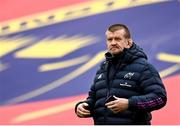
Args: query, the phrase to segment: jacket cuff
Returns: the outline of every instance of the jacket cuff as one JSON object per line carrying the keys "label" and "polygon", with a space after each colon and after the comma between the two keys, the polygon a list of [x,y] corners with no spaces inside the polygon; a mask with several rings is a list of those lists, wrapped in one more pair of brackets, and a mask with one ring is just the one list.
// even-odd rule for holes
{"label": "jacket cuff", "polygon": [[130,98],[128,99],[129,101],[129,110],[134,110],[136,107],[136,103],[134,99]]}

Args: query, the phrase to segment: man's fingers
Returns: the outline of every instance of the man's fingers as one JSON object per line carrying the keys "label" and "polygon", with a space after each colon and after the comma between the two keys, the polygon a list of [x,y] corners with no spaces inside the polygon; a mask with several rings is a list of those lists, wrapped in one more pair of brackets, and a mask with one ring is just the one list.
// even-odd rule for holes
{"label": "man's fingers", "polygon": [[80,107],[79,110],[85,113],[90,113],[90,111],[85,109],[82,107]]}
{"label": "man's fingers", "polygon": [[90,112],[77,111],[77,113],[79,113],[81,115],[90,115]]}
{"label": "man's fingers", "polygon": [[90,111],[83,108],[83,106],[79,106],[81,107],[78,107],[78,112],[81,114],[90,114]]}
{"label": "man's fingers", "polygon": [[107,108],[111,109],[116,108],[116,105],[115,104],[107,106]]}
{"label": "man's fingers", "polygon": [[107,103],[106,102],[105,106],[110,106],[116,103],[114,102],[116,101],[112,101]]}
{"label": "man's fingers", "polygon": [[90,112],[89,111],[85,112],[80,110],[79,108],[77,111],[77,115],[80,117],[84,117],[90,115]]}
{"label": "man's fingers", "polygon": [[89,112],[78,111],[76,112],[80,115],[89,115],[91,113]]}
{"label": "man's fingers", "polygon": [[82,112],[78,111],[77,114],[79,117],[84,117],[85,116]]}
{"label": "man's fingers", "polygon": [[77,112],[76,112],[79,117],[86,117],[90,115],[90,111],[84,108],[89,106],[88,105],[87,103],[81,103],[83,104],[79,104],[77,108]]}
{"label": "man's fingers", "polygon": [[112,108],[112,111],[118,111],[116,112],[122,111],[118,108]]}

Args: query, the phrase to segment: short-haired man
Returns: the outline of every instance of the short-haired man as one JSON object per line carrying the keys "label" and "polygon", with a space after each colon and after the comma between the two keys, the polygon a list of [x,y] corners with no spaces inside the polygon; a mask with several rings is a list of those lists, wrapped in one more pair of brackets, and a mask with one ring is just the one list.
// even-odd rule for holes
{"label": "short-haired man", "polygon": [[101,64],[99,69],[96,74],[93,85],[91,87],[88,98],[84,101],[77,103],[75,109],[76,114],[80,117],[93,117],[94,121],[94,124],[99,125],[99,124],[108,125],[142,125],[151,125],[151,111],[159,109],[165,106],[167,100],[166,91],[161,79],[157,71],[147,60],[147,56],[139,46],[134,43],[131,37],[129,30],[127,26],[122,24],[114,24],[109,27],[106,32],[107,44],[108,52],[105,54],[106,60]]}

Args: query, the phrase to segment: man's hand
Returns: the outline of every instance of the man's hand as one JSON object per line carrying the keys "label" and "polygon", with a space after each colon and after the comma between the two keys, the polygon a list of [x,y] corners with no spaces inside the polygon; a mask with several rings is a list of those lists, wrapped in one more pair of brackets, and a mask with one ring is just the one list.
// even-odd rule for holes
{"label": "man's hand", "polygon": [[106,108],[108,108],[115,113],[116,113],[126,110],[128,107],[129,103],[128,99],[123,98],[119,98],[115,96],[112,96],[117,100],[111,101],[109,102],[104,105],[108,107]]}
{"label": "man's hand", "polygon": [[90,111],[86,108],[88,108],[88,104],[84,102],[85,103],[82,103],[77,106],[77,110],[76,113],[79,117],[83,118],[84,117],[88,117],[90,115]]}

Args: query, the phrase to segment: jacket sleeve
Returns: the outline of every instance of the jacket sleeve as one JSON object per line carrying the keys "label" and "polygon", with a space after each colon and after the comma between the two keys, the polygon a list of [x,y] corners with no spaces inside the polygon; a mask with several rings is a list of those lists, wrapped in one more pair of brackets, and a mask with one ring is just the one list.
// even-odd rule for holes
{"label": "jacket sleeve", "polygon": [[89,111],[90,109],[91,114],[93,114],[92,111],[93,113],[95,102],[95,90],[94,86],[96,85],[93,84],[90,89],[90,91],[89,91],[87,100],[86,100],[89,106]]}
{"label": "jacket sleeve", "polygon": [[88,95],[87,99],[85,101],[81,101],[76,104],[75,107],[75,114],[77,110],[77,106],[82,103],[85,102],[89,105],[89,109],[91,114],[90,116],[94,115],[93,114],[95,102],[95,86],[96,78],[98,77],[96,77],[98,73],[102,68],[105,63],[105,61],[103,61],[100,66],[100,68],[101,69],[97,70],[96,75],[94,79],[94,83],[92,84],[89,92]]}
{"label": "jacket sleeve", "polygon": [[94,87],[94,83],[91,87],[89,92],[88,95],[87,99],[83,101],[78,102],[75,106],[75,114],[77,110],[77,106],[80,104],[85,102],[86,103],[90,106],[88,108],[90,111],[91,115],[86,117],[91,117],[93,115],[93,111],[95,102],[95,96]]}
{"label": "jacket sleeve", "polygon": [[86,100],[78,102],[75,106],[75,114],[77,111],[77,106],[82,103],[86,103],[90,106],[88,107],[89,109],[91,114],[89,114],[91,115],[86,117],[91,117],[93,115],[94,101],[94,94],[95,96],[94,91],[94,84],[93,84],[90,89],[89,94]]}
{"label": "jacket sleeve", "polygon": [[129,98],[129,109],[144,111],[151,111],[159,109],[165,106],[167,100],[166,91],[161,79],[157,71],[151,64],[147,64],[144,69],[142,73],[141,72],[140,83],[141,87],[142,95],[137,96],[133,96]]}

